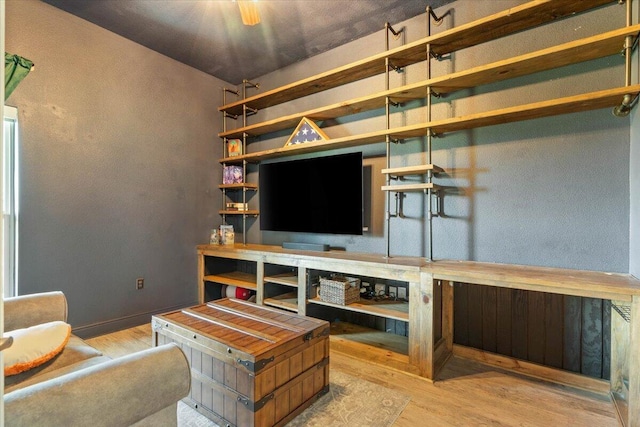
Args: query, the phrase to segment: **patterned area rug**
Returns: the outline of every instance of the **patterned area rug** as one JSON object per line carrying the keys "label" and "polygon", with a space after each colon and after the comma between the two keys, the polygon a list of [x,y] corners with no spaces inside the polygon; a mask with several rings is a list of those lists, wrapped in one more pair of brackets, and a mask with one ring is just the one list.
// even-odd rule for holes
{"label": "patterned area rug", "polygon": [[[323,427],[327,426],[372,427],[386,427],[391,426],[404,409],[410,400],[408,396],[399,393],[392,390],[358,378],[339,372],[330,371],[330,392],[322,397],[287,425],[287,427]],[[178,404],[178,427],[212,427],[217,425],[183,403]]]}

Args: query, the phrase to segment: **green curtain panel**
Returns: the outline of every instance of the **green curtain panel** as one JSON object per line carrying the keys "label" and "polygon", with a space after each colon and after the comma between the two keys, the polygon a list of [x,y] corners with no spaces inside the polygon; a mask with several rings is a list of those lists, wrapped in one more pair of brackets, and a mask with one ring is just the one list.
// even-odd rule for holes
{"label": "green curtain panel", "polygon": [[17,86],[27,75],[31,70],[33,66],[33,62],[25,58],[5,52],[5,101]]}

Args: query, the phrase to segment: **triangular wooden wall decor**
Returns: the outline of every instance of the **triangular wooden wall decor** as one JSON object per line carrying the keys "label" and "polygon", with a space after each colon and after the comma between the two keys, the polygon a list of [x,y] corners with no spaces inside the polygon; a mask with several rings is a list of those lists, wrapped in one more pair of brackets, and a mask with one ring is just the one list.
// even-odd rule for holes
{"label": "triangular wooden wall decor", "polygon": [[329,139],[325,133],[311,120],[303,117],[298,125],[286,143],[285,146],[295,145],[308,142],[329,140]]}

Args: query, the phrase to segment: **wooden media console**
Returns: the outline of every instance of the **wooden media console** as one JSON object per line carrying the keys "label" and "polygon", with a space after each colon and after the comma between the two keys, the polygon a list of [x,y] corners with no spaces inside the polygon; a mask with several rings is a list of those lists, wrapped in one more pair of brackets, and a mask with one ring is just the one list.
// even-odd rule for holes
{"label": "wooden media console", "polygon": [[[625,425],[640,426],[640,361],[635,350],[640,348],[640,325],[635,325],[630,319],[640,319],[640,280],[627,274],[463,261],[440,260],[431,262],[419,257],[385,257],[381,255],[339,251],[317,252],[290,250],[275,246],[238,244],[231,246],[198,245],[199,299],[201,303],[215,298],[214,287],[225,284],[256,290],[256,304],[275,307],[304,315],[313,310],[330,309],[370,315],[380,319],[407,322],[408,336],[390,334],[377,330],[347,323],[332,325],[331,345],[336,349],[434,380],[438,372],[452,355],[470,358],[528,375],[602,393],[610,392]],[[611,328],[611,373],[609,382],[538,364],[454,344],[454,283],[466,283],[501,288],[604,299],[612,301]],[[367,300],[345,306],[322,302],[310,294],[310,281],[322,272],[333,272],[351,276],[387,280],[406,285],[408,301],[378,303]]]}

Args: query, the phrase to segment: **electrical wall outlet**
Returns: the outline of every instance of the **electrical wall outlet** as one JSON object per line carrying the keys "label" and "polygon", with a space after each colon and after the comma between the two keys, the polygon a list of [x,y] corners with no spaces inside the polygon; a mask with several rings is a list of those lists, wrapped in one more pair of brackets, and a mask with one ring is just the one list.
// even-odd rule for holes
{"label": "electrical wall outlet", "polygon": [[398,291],[397,298],[399,299],[403,299],[403,300],[407,298],[407,289],[404,287],[398,287]]}
{"label": "electrical wall outlet", "polygon": [[397,297],[397,287],[395,286],[389,286],[389,292],[388,292],[390,297],[398,298]]}
{"label": "electrical wall outlet", "polygon": [[136,281],[136,289],[139,290],[143,289],[144,287],[144,278],[137,278]]}

